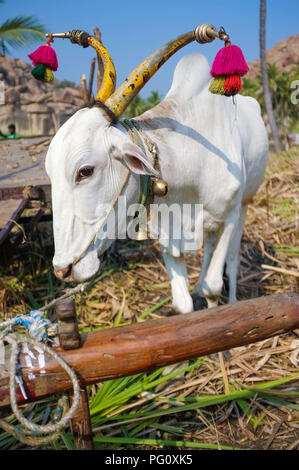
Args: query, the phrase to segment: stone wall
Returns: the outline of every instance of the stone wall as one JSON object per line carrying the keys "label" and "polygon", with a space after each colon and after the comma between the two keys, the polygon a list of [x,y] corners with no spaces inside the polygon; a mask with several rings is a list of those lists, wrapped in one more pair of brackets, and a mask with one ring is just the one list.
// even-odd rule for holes
{"label": "stone wall", "polygon": [[0,130],[3,132],[8,132],[7,128],[9,124],[14,123],[18,134],[26,136],[53,135],[62,124],[79,108],[83,105],[82,95],[78,86],[61,88],[58,87],[60,82],[56,80],[50,84],[45,84],[36,80],[31,74],[32,67],[19,59],[0,57],[0,80],[4,82],[5,95],[4,98],[4,104],[0,104]]}

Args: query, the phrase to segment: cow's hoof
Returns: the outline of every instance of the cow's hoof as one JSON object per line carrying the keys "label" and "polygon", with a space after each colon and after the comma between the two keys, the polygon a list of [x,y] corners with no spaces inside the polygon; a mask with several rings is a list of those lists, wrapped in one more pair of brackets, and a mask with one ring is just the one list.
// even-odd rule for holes
{"label": "cow's hoof", "polygon": [[166,317],[175,316],[179,315],[180,313],[176,311],[174,310],[175,309],[171,310],[167,312],[166,313],[165,315]]}
{"label": "cow's hoof", "polygon": [[205,298],[196,293],[192,293],[191,295],[193,302],[193,306],[195,311],[197,310],[201,310],[207,308],[207,302]]}

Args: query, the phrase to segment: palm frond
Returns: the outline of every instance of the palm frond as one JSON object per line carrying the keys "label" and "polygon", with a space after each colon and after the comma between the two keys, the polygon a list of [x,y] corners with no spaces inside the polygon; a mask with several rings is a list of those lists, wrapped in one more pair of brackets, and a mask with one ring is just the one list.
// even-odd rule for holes
{"label": "palm frond", "polygon": [[37,22],[35,18],[31,16],[18,16],[11,19],[6,20],[0,27],[0,38],[12,47],[16,47],[24,45],[26,43],[32,42],[44,38],[45,26]]}

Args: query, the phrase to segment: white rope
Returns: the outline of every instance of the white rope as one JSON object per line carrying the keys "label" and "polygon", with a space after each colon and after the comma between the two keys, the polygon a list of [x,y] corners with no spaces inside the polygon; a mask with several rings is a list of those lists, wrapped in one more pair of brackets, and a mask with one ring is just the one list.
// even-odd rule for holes
{"label": "white rope", "polygon": [[[10,361],[10,379],[9,383],[11,407],[17,419],[24,427],[24,428],[30,432],[37,432],[43,434],[60,431],[74,415],[80,403],[80,387],[75,373],[69,365],[52,349],[46,345],[32,338],[18,338],[14,335],[6,335],[5,340],[12,346]],[[67,373],[72,381],[73,389],[73,402],[70,408],[64,416],[59,421],[45,425],[37,425],[25,418],[18,406],[16,398],[16,385],[17,367],[19,350],[18,345],[21,344],[32,344],[41,348],[45,352],[52,356]]]}
{"label": "white rope", "polygon": [[[9,373],[9,386],[11,407],[17,419],[24,427],[24,434],[41,433],[39,434],[58,433],[75,414],[80,403],[80,387],[75,373],[69,365],[51,348],[44,343],[48,338],[48,330],[52,328],[52,334],[54,334],[53,328],[58,325],[52,325],[50,321],[42,317],[42,312],[34,311],[27,315],[21,315],[9,320],[0,323],[0,329],[4,329],[0,333],[0,341],[3,340],[11,345],[11,351]],[[53,357],[69,376],[72,382],[73,390],[73,401],[71,407],[59,421],[45,425],[37,425],[25,418],[18,406],[16,396],[16,381],[22,390],[25,390],[22,384],[22,379],[17,372],[18,364],[19,344],[34,345]],[[12,332],[13,328],[20,324],[25,326],[27,332],[27,336],[18,336]]]}

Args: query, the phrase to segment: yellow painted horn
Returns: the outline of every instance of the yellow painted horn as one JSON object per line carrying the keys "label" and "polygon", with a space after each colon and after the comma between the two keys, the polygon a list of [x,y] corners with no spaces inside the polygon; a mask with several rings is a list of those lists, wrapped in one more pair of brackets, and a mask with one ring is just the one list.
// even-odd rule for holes
{"label": "yellow painted horn", "polygon": [[106,102],[106,106],[112,110],[117,117],[122,114],[133,99],[156,72],[174,53],[186,45],[195,40],[201,43],[211,42],[217,37],[219,36],[213,25],[208,25],[205,24],[197,26],[195,30],[179,36],[164,45],[158,49],[136,68],[116,91],[110,96]]}
{"label": "yellow painted horn", "polygon": [[[116,82],[116,73],[114,65],[111,57],[109,53],[102,43],[91,36],[87,32],[80,30],[72,30],[71,32],[57,33],[51,33],[53,38],[67,38],[71,40],[71,42],[82,46],[85,48],[89,46],[93,47],[96,51],[103,65],[103,75],[101,84],[100,88],[97,93],[95,99],[104,102],[108,99],[115,90]],[[47,38],[51,34],[46,34]]]}
{"label": "yellow painted horn", "polygon": [[89,45],[93,47],[96,50],[102,61],[104,71],[100,88],[97,93],[95,99],[104,102],[112,95],[115,90],[116,82],[116,71],[113,62],[109,53],[106,48],[102,45],[103,44],[92,37],[88,37],[88,41]]}

